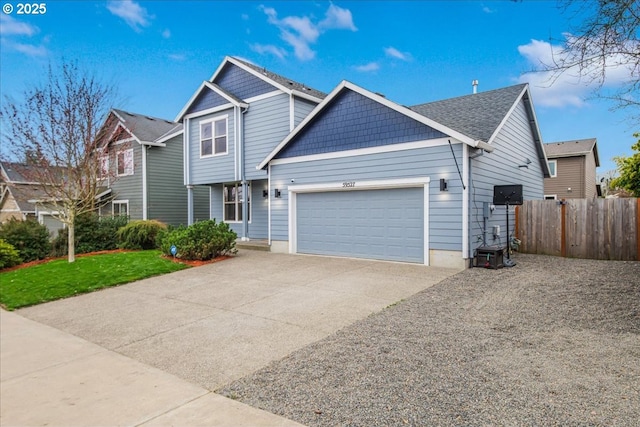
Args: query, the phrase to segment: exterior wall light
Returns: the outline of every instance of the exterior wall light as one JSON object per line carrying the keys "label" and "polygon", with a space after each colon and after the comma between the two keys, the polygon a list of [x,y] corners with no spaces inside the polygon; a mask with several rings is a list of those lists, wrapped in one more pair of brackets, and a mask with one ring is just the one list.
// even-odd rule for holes
{"label": "exterior wall light", "polygon": [[274,191],[274,197],[277,198],[281,198],[281,192],[280,190],[276,188]]}
{"label": "exterior wall light", "polygon": [[264,189],[262,193],[263,197],[263,198],[267,198],[268,196],[268,190],[266,189]]}
{"label": "exterior wall light", "polygon": [[440,191],[445,192],[443,191],[448,191],[448,187],[447,182],[444,178],[441,178],[440,181]]}

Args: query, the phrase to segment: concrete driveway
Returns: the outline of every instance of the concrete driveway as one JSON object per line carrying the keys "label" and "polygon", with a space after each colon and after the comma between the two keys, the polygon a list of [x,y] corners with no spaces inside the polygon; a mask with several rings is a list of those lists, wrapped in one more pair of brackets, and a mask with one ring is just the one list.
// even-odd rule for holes
{"label": "concrete driveway", "polygon": [[255,251],[241,251],[236,258],[67,299],[19,310],[19,315],[84,339],[98,346],[171,374],[212,392],[221,387],[369,315],[435,284],[453,274],[455,270],[396,263],[322,257],[278,254]]}

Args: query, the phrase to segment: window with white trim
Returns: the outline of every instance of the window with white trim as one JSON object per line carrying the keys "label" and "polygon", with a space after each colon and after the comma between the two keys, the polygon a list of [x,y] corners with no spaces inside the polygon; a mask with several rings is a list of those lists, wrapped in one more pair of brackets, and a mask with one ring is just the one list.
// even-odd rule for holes
{"label": "window with white trim", "polygon": [[[224,207],[223,218],[225,222],[242,222],[242,206],[244,202],[242,183],[234,183],[232,184],[226,184],[223,186],[224,200]],[[247,187],[248,195],[247,199],[248,221],[251,221],[250,197],[251,191],[250,182]]]}
{"label": "window with white trim", "polygon": [[106,179],[109,175],[109,157],[107,156],[100,156],[99,161],[99,177],[102,179]]}
{"label": "window with white trim", "polygon": [[548,163],[550,173],[550,177],[557,177],[557,160],[549,160]]}
{"label": "window with white trim", "polygon": [[114,217],[119,216],[128,216],[129,214],[129,201],[127,200],[114,200],[112,203],[112,214]]}
{"label": "window with white trim", "polygon": [[133,149],[128,149],[117,152],[116,157],[116,163],[117,175],[119,176],[134,175]]}
{"label": "window with white trim", "polygon": [[224,117],[200,123],[200,156],[203,157],[218,155],[227,154],[227,116]]}

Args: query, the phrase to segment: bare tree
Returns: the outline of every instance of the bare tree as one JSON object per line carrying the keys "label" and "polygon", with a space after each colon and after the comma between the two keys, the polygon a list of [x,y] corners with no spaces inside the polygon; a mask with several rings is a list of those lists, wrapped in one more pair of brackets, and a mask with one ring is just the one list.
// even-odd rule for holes
{"label": "bare tree", "polygon": [[[636,118],[640,116],[640,42],[639,38],[640,18],[640,2],[636,0],[598,0],[594,1],[572,0],[561,0],[560,5],[564,12],[570,19],[580,21],[566,36],[563,49],[554,55],[554,62],[544,65],[545,71],[552,71],[555,78],[564,73],[577,73],[589,82],[597,84],[596,95],[613,101],[616,108],[630,108],[631,114]],[[628,77],[617,91],[611,92],[602,90],[609,74],[622,68]]]}
{"label": "bare tree", "polygon": [[62,222],[68,229],[68,262],[75,261],[74,222],[79,215],[95,211],[102,203],[97,197],[104,189],[100,187],[102,170],[98,145],[108,127],[103,127],[102,123],[115,99],[116,92],[113,86],[100,80],[94,75],[80,69],[77,63],[64,62],[56,71],[50,65],[44,84],[24,91],[22,100],[18,101],[6,96],[1,111],[3,147],[11,156],[31,164],[29,179],[41,184],[42,194],[38,201],[41,206],[45,206],[52,212],[52,216]]}

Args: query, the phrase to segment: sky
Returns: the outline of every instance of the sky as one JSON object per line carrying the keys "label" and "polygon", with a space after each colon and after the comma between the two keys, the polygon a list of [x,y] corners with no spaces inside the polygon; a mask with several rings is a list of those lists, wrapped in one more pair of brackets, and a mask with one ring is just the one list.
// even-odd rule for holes
{"label": "sky", "polygon": [[[55,67],[64,61],[77,61],[81,68],[116,86],[119,94],[117,109],[173,120],[204,80],[211,78],[225,56],[235,56],[327,93],[345,79],[403,105],[413,105],[472,93],[472,80],[479,80],[478,92],[529,82],[543,143],[597,137],[602,173],[616,168],[612,157],[632,154],[633,133],[640,131],[640,124],[632,122],[625,111],[610,111],[611,104],[592,96],[592,86],[568,73],[555,80],[540,70],[540,63],[548,63],[581,20],[579,14],[564,12],[555,1],[285,1],[53,1],[38,2],[37,11],[12,0],[3,0],[3,11],[0,15],[0,89],[4,103],[5,95],[19,100],[24,91],[44,82],[49,65]],[[613,88],[627,77],[623,68],[611,71],[605,87]]]}

